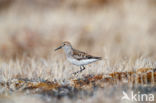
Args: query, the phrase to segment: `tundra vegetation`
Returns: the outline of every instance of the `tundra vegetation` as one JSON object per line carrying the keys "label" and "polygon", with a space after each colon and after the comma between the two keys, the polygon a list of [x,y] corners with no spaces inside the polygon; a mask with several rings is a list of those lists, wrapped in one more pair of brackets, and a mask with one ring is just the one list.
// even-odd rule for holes
{"label": "tundra vegetation", "polygon": [[[126,101],[133,102],[129,100],[122,100],[123,92],[130,96],[132,92],[136,95],[135,99],[139,98],[140,102],[142,97],[151,96],[144,99],[150,100],[153,95],[156,102],[156,43],[156,0],[76,0],[0,0],[0,103],[60,103],[105,103],[122,103]],[[86,66],[86,69],[81,73],[75,76],[71,74],[79,69],[79,67],[73,65],[68,62],[62,50],[55,52],[54,49],[63,41],[70,41],[74,47],[94,55],[96,56],[100,56],[104,59]]]}

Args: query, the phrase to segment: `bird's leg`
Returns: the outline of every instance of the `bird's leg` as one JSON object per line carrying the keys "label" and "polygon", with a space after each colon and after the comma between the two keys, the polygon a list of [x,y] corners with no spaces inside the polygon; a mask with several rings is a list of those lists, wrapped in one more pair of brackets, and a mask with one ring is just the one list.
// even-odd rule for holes
{"label": "bird's leg", "polygon": [[81,73],[84,69],[85,71],[85,67],[84,66],[80,66],[80,70],[76,72],[73,73],[74,75],[78,73]]}
{"label": "bird's leg", "polygon": [[84,66],[80,66],[80,72],[81,72],[86,69],[85,68]]}
{"label": "bird's leg", "polygon": [[80,67],[80,71],[74,72],[73,74],[75,75],[81,71],[81,65]]}

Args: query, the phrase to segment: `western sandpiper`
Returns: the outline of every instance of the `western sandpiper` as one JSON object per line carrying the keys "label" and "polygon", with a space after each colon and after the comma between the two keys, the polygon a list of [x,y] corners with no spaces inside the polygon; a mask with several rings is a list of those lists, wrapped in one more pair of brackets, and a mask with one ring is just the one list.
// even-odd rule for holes
{"label": "western sandpiper", "polygon": [[85,65],[90,64],[91,63],[102,59],[102,57],[97,57],[93,56],[81,51],[77,50],[72,47],[71,43],[66,41],[67,42],[63,42],[62,45],[55,49],[55,51],[59,49],[63,48],[66,55],[67,60],[71,63],[75,65],[80,66],[80,71],[75,72],[72,74],[76,74],[83,71],[84,70],[85,70],[84,64]]}

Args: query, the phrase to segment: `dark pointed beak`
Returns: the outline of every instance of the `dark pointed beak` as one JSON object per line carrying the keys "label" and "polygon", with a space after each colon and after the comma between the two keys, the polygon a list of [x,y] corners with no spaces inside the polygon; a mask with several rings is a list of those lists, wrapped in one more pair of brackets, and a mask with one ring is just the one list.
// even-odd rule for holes
{"label": "dark pointed beak", "polygon": [[55,51],[61,49],[63,47],[61,46],[57,48],[56,47]]}

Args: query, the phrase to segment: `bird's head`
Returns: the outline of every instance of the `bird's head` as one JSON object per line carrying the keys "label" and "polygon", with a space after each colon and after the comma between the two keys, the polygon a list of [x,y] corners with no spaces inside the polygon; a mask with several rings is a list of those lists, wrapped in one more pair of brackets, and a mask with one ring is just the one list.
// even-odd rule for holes
{"label": "bird's head", "polygon": [[67,41],[66,41],[62,43],[62,45],[55,49],[55,51],[60,49],[63,48],[72,48],[71,43]]}

